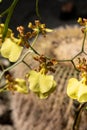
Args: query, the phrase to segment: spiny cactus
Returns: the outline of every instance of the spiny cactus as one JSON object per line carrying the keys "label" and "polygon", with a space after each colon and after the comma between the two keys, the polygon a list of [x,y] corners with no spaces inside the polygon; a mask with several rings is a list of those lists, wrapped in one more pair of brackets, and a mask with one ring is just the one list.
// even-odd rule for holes
{"label": "spiny cactus", "polygon": [[[73,100],[69,99],[69,98],[66,93],[66,88],[67,82],[70,77],[74,77],[79,78],[78,72],[77,72],[71,64],[67,62],[67,64],[63,63],[56,66],[56,71],[54,75],[55,79],[57,82],[57,89],[50,95],[48,99],[42,100],[37,97],[37,96],[30,92],[28,95],[18,94],[12,95],[11,100],[12,117],[16,130],[63,130],[72,130],[72,128],[74,121],[76,109],[77,105],[78,107],[78,102],[73,102]],[[75,26],[71,27],[61,28],[55,29],[53,33],[46,36],[48,37],[45,38],[41,37],[38,39],[36,47],[38,51],[49,56],[55,57],[59,59],[67,58],[71,57],[76,54],[80,50],[82,38],[82,34],[81,34],[78,26]],[[26,68],[21,63],[20,67],[21,71],[20,75],[18,71],[16,71],[16,76],[20,76],[28,69]],[[81,125],[80,130],[85,129],[86,127],[84,119],[84,116]],[[32,61],[27,58],[29,58],[29,55],[26,59],[28,63],[29,62]],[[17,70],[18,69],[19,71],[19,67],[14,68]],[[59,50],[63,49],[62,50],[62,51]]]}

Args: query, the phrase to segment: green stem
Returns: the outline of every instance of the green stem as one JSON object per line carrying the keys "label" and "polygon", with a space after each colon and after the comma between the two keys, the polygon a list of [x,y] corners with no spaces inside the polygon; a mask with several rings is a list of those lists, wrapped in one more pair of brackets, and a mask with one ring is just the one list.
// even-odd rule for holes
{"label": "green stem", "polygon": [[8,71],[12,69],[17,65],[23,61],[26,56],[30,53],[30,50],[28,50],[22,57],[21,59],[20,59],[15,63],[9,67],[3,70],[3,71],[0,76],[0,80],[1,80],[4,74]]}
{"label": "green stem", "polygon": [[36,12],[37,16],[41,19],[41,16],[40,16],[38,8],[40,7],[38,7],[39,3],[39,0],[36,0]]}
{"label": "green stem", "polygon": [[0,17],[2,17],[9,12],[9,10],[10,6],[9,8],[5,10],[5,11],[0,14]]}
{"label": "green stem", "polygon": [[81,107],[79,107],[77,112],[76,115],[73,126],[73,130],[79,130],[80,120],[82,111],[85,106],[87,106],[87,103],[83,103],[83,104],[79,106]]}
{"label": "green stem", "polygon": [[84,36],[82,45],[82,49],[81,52],[84,52],[84,46],[86,37],[86,33],[85,31]]}
{"label": "green stem", "polygon": [[[32,49],[30,49],[23,55],[21,59],[20,59],[15,63],[9,67],[3,70],[3,71],[0,76],[0,81],[5,73],[6,72],[12,69],[17,65],[22,62],[25,64],[24,59],[30,52],[31,54],[31,50],[33,50],[33,52],[39,54],[39,53],[34,50],[33,47],[31,47],[34,45],[38,37],[38,34],[37,34],[33,42],[32,41],[32,46],[31,45],[30,48]],[[28,65],[27,64],[27,66],[28,66]]]}
{"label": "green stem", "polygon": [[29,68],[31,69],[29,70],[32,70],[31,66],[28,64],[23,60],[21,61]]}
{"label": "green stem", "polygon": [[35,38],[31,45],[29,43],[29,46],[34,53],[40,56],[40,55],[33,47],[37,40],[39,35],[39,33],[38,33]]}
{"label": "green stem", "polygon": [[29,46],[34,53],[40,56],[40,55],[30,44]]}
{"label": "green stem", "polygon": [[77,68],[73,60],[71,60],[71,62],[73,65],[76,71],[80,72]]}
{"label": "green stem", "polygon": [[81,51],[76,55],[71,59],[73,60],[83,52]]}
{"label": "green stem", "polygon": [[8,28],[9,23],[12,15],[15,7],[17,3],[19,0],[14,0],[10,7],[3,13],[0,15],[5,15],[3,14],[8,13],[5,23],[4,29],[3,32],[3,41],[6,36]]}
{"label": "green stem", "polygon": [[32,48],[36,42],[37,38],[38,40],[39,33],[40,32],[38,32],[35,38],[32,43]]}
{"label": "green stem", "polygon": [[84,47],[86,36],[86,31],[84,34],[84,38],[83,39],[81,51],[71,59],[73,60],[83,52],[84,54],[85,52],[84,51]]}
{"label": "green stem", "polygon": [[70,58],[69,60],[67,59],[65,60],[56,60],[59,62],[71,62]]}

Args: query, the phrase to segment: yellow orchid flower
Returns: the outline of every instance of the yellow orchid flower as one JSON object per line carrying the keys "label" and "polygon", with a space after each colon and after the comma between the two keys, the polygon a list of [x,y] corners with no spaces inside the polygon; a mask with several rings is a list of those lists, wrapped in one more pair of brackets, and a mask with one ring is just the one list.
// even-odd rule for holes
{"label": "yellow orchid flower", "polygon": [[28,94],[28,88],[26,84],[26,81],[23,79],[17,78],[12,81],[10,81],[6,80],[6,85],[2,88],[0,88],[0,92],[10,91],[14,93],[15,91],[20,93],[27,94]]}
{"label": "yellow orchid flower", "polygon": [[85,26],[87,23],[83,21],[83,20],[80,16],[77,21],[81,26]]}
{"label": "yellow orchid flower", "polygon": [[0,4],[2,1],[3,0],[0,0]]}
{"label": "yellow orchid flower", "polygon": [[68,83],[67,90],[67,94],[70,98],[74,99],[78,99],[77,98],[78,95],[77,95],[79,87],[79,83],[77,79],[73,78],[71,78]]}
{"label": "yellow orchid flower", "polygon": [[75,99],[80,102],[87,102],[87,84],[86,80],[87,82],[86,75],[84,75],[81,81],[76,80],[78,79],[72,78],[70,79],[68,83],[67,90],[67,94],[70,98]]}
{"label": "yellow orchid flower", "polygon": [[78,101],[81,102],[87,102],[87,85],[86,85],[82,83],[81,84],[79,88],[78,95]]}
{"label": "yellow orchid flower", "polygon": [[40,22],[39,20],[35,20],[35,25],[34,25],[30,22],[28,26],[30,28],[35,32],[32,33],[37,35],[40,31],[44,36],[47,32],[52,32],[54,30],[47,28],[46,29],[46,25],[41,23]]}
{"label": "yellow orchid flower", "polygon": [[23,79],[17,78],[12,81],[10,81],[6,80],[6,85],[2,88],[0,88],[0,92],[9,91],[13,92],[14,94],[15,91],[20,93],[27,94],[28,94],[28,88],[26,84],[26,81]]}
{"label": "yellow orchid flower", "polygon": [[9,59],[9,61],[14,62],[16,62],[20,56],[23,49],[22,45],[21,47],[20,44],[22,42],[21,39],[18,39],[14,37],[14,34],[13,34],[11,29],[8,29],[6,37],[2,43],[2,37],[4,28],[4,24],[0,24],[0,47],[1,47],[0,51],[2,56]]}
{"label": "yellow orchid flower", "polygon": [[18,92],[26,94],[28,93],[28,89],[26,85],[26,81],[23,79],[21,79],[17,78],[16,80],[15,78],[16,84],[15,83],[14,87],[16,90]]}
{"label": "yellow orchid flower", "polygon": [[77,21],[82,27],[83,25],[82,32],[87,32],[87,19],[85,18],[82,19],[80,16]]}
{"label": "yellow orchid flower", "polygon": [[46,98],[48,97],[50,93],[51,93],[55,90],[56,86],[56,82],[54,80],[52,75],[47,75],[40,73],[42,72],[38,72],[31,70],[33,71],[30,71],[29,75],[29,79],[28,80],[30,84],[30,88],[29,86],[30,90],[31,90],[38,95],[41,99]]}
{"label": "yellow orchid flower", "polygon": [[9,59],[9,61],[14,62],[16,62],[20,56],[23,49],[24,48],[18,45],[18,44],[20,41],[20,39],[14,39],[14,40],[10,38],[5,38],[5,40],[2,45],[0,51],[2,56]]}
{"label": "yellow orchid flower", "polygon": [[[0,25],[0,38],[2,38],[4,28],[4,24],[2,22]],[[7,34],[6,37],[10,37],[12,34],[12,30],[8,28]]]}

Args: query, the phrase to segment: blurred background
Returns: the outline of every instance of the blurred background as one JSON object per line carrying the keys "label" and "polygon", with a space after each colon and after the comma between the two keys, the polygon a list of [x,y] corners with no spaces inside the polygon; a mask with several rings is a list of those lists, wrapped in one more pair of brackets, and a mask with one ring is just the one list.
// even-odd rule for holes
{"label": "blurred background", "polygon": [[[41,18],[41,22],[46,23],[48,27],[53,28],[55,28],[61,25],[70,24],[76,24],[76,21],[78,17],[87,17],[87,0],[81,1],[83,0],[39,0],[39,11]],[[20,0],[18,3],[18,5],[16,7],[12,17],[10,26],[15,32],[15,28],[20,25],[24,25],[26,28],[27,24],[31,21],[34,21],[35,19],[39,19],[36,14],[35,8],[35,4],[36,0]],[[13,0],[3,0],[0,4],[0,14],[11,4]],[[6,17],[5,17],[1,19],[2,21],[3,23],[4,21]]]}

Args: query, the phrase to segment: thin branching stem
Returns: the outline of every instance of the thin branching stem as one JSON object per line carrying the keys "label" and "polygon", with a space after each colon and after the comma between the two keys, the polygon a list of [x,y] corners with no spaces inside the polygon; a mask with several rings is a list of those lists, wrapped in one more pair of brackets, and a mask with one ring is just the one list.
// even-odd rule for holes
{"label": "thin branching stem", "polygon": [[10,7],[9,8],[5,10],[5,11],[0,14],[0,17],[2,17],[6,14],[10,12],[9,11]]}
{"label": "thin branching stem", "polygon": [[41,19],[40,12],[39,14],[39,9],[38,4],[39,6],[39,0],[36,0],[36,12],[37,16]]}
{"label": "thin branching stem", "polygon": [[84,36],[82,45],[82,49],[81,52],[84,52],[84,47],[86,36],[86,32],[84,32]]}
{"label": "thin branching stem", "polygon": [[9,67],[3,70],[3,71],[0,75],[0,80],[1,80],[4,74],[8,71],[12,69],[17,65],[23,61],[21,60],[25,60],[24,59],[30,52],[30,50],[28,50],[22,57],[21,59],[20,59],[12,65]]}
{"label": "thin branching stem", "polygon": [[31,69],[29,70],[32,70],[31,66],[28,64],[23,60],[21,61],[29,68]]}
{"label": "thin branching stem", "polygon": [[87,102],[82,104],[81,104],[78,109],[76,115],[73,126],[73,130],[79,130],[80,121],[81,117],[82,110],[87,106]]}
{"label": "thin branching stem", "polygon": [[[24,60],[26,56],[30,53],[32,53],[33,50],[34,53],[36,53],[32,46],[30,46],[30,48],[28,50],[19,60],[9,67],[5,69],[4,69],[0,75],[0,80],[1,80],[5,73],[10,70],[12,69],[20,63],[23,62],[25,64]],[[33,46],[34,44],[37,40],[38,36],[37,34],[33,42],[32,43]],[[32,49],[32,51],[30,50]],[[27,66],[28,66],[28,65],[27,64]],[[30,66],[29,67],[30,69]]]}
{"label": "thin branching stem", "polygon": [[79,53],[75,55],[72,59],[73,60],[77,57],[83,52],[81,50]]}

